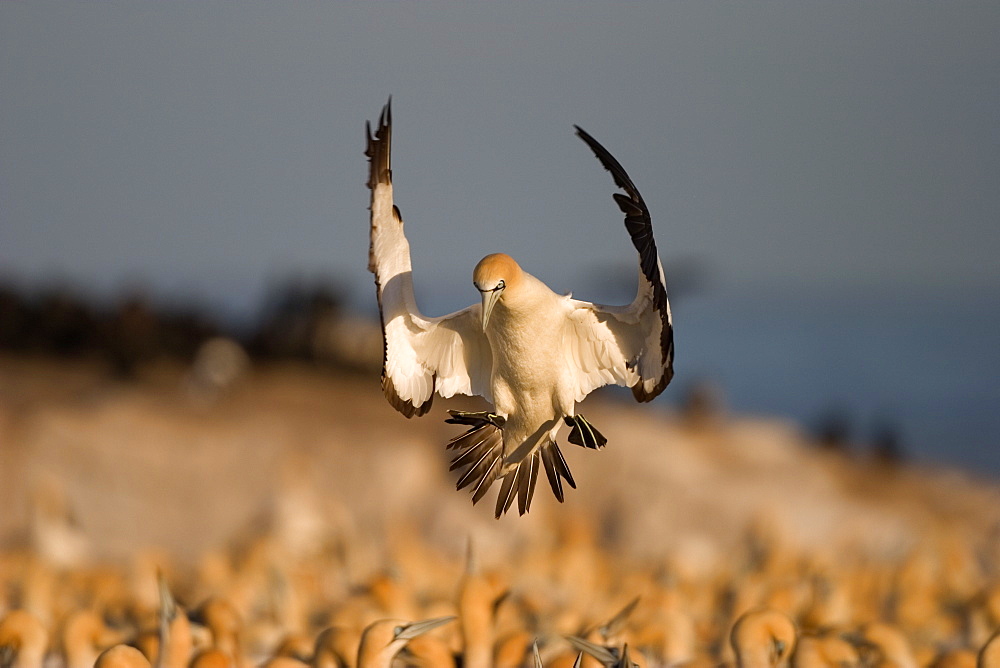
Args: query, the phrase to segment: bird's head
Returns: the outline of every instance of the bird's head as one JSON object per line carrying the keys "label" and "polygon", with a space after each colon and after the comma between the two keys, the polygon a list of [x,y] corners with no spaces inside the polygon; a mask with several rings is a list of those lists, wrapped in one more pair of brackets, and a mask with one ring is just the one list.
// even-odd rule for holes
{"label": "bird's head", "polygon": [[372,623],[363,631],[358,651],[359,665],[378,666],[389,666],[394,656],[411,640],[455,619],[455,616],[446,616],[413,623],[392,619],[383,619]]}
{"label": "bird's head", "polygon": [[755,668],[762,666],[776,667],[786,665],[796,643],[797,632],[794,624],[788,616],[776,610],[768,608],[758,608],[746,612],[737,619],[730,633],[730,642],[735,652],[738,668]]}
{"label": "bird's head", "polygon": [[485,330],[494,307],[503,297],[505,292],[519,283],[523,272],[517,263],[508,255],[501,253],[486,255],[476,266],[473,273],[473,282],[482,295],[482,325]]}

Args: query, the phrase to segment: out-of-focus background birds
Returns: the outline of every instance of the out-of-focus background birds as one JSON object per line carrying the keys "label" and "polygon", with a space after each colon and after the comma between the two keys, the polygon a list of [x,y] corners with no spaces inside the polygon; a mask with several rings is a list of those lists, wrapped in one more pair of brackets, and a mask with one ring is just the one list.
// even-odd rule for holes
{"label": "out-of-focus background birds", "polygon": [[[1000,493],[996,485],[953,471],[937,471],[834,450],[783,420],[732,415],[705,405],[651,416],[623,400],[588,400],[587,410],[617,437],[600,458],[580,447],[566,453],[589,491],[567,497],[565,505],[545,497],[530,516],[497,520],[453,491],[440,443],[449,426],[442,421],[389,419],[376,377],[292,361],[250,362],[226,384],[193,390],[193,367],[163,358],[137,366],[135,379],[122,381],[109,361],[0,356],[3,440],[0,575],[0,649],[13,665],[90,665],[101,652],[123,643],[101,661],[147,661],[152,665],[389,665],[393,660],[404,665],[530,665],[536,638],[543,665],[571,665],[580,648],[568,636],[605,648],[583,664],[627,657],[640,665],[970,665],[1000,626]],[[409,624],[455,615],[456,621],[407,638]]]}
{"label": "out-of-focus background birds", "polygon": [[[763,7],[649,2],[527,6],[109,4],[0,3],[0,643],[0,667],[495,666],[997,666],[1000,658],[1000,360],[996,355],[1000,295],[996,129],[999,9],[992,3],[939,6],[773,4]],[[368,260],[363,123],[390,93],[397,108],[397,195],[412,233],[417,298],[424,312],[440,315],[475,300],[468,267],[437,259],[509,251],[532,273],[582,299],[624,304],[634,290],[634,260],[603,175],[571,134],[577,122],[613,146],[647,200],[670,284],[677,332],[677,379],[658,401],[641,408],[613,391],[595,393],[582,408],[610,440],[602,454],[565,446],[579,489],[562,503],[539,497],[529,516],[500,519],[454,492],[442,443],[455,434],[440,406],[416,422],[387,407],[378,384],[382,347]]]}

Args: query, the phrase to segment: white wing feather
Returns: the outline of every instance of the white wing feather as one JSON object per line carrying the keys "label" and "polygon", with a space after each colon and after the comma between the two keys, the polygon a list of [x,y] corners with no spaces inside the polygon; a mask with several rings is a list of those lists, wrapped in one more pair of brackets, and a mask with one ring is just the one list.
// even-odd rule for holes
{"label": "white wing feather", "polygon": [[458,394],[481,395],[490,400],[489,384],[492,362],[488,343],[481,329],[479,303],[439,319],[422,316],[416,305],[413,291],[409,244],[403,232],[403,222],[393,202],[390,162],[391,136],[391,112],[388,104],[382,114],[377,131],[373,138],[369,127],[367,154],[370,160],[371,224],[369,268],[375,275],[384,335],[383,389],[389,402],[406,416],[421,415],[429,411],[434,391],[446,398]]}
{"label": "white wing feather", "polygon": [[[634,302],[627,306],[606,306],[578,300],[570,300],[572,308],[569,314],[564,339],[571,376],[574,382],[575,400],[579,402],[595,389],[610,384],[639,389],[645,394],[651,394],[665,373],[660,344],[661,318],[653,303],[648,289],[642,289]],[[649,285],[640,277],[640,285]]]}

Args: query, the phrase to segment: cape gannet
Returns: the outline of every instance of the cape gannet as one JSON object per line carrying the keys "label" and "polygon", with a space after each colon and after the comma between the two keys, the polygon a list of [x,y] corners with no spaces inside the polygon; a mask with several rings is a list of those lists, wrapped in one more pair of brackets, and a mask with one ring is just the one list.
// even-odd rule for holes
{"label": "cape gannet", "polygon": [[43,668],[48,647],[49,633],[42,621],[37,615],[27,610],[13,609],[0,618],[0,666],[7,668]]}
{"label": "cape gannet", "polygon": [[595,388],[612,383],[631,388],[636,400],[646,403],[661,393],[673,376],[673,330],[664,274],[654,241],[650,216],[642,196],[616,158],[578,126],[576,131],[624,192],[614,195],[639,258],[639,284],[636,298],[626,306],[603,306],[555,293],[502,252],[485,256],[474,268],[473,281],[482,301],[444,317],[425,317],[417,308],[413,292],[410,253],[401,215],[393,200],[391,164],[391,106],[384,106],[375,134],[367,123],[368,186],[371,190],[369,268],[375,276],[383,333],[382,389],[390,404],[407,417],[423,415],[430,409],[434,392],[445,398],[458,394],[481,396],[495,408],[492,412],[470,413],[451,411],[449,422],[471,427],[446,446],[459,451],[450,469],[462,469],[457,488],[471,487],[473,504],[482,498],[495,480],[502,479],[495,512],[497,519],[509,509],[516,493],[520,515],[529,509],[539,469],[543,467],[556,499],[563,501],[562,479],[575,489],[576,485],[555,439],[563,422],[571,427],[569,442],[592,449],[604,447],[607,439],[574,408]]}
{"label": "cape gannet", "polygon": [[796,627],[790,618],[782,612],[768,608],[757,608],[744,613],[736,620],[730,633],[730,643],[735,653],[737,668],[775,668],[786,665],[794,649],[797,637]]}
{"label": "cape gannet", "polygon": [[121,644],[111,647],[100,654],[94,664],[94,668],[152,668],[149,660],[137,649],[128,645]]}
{"label": "cape gannet", "polygon": [[385,619],[372,622],[363,632],[357,655],[356,668],[390,668],[394,658],[406,645],[411,640],[455,619],[454,615],[417,622],[407,622],[399,620]]}

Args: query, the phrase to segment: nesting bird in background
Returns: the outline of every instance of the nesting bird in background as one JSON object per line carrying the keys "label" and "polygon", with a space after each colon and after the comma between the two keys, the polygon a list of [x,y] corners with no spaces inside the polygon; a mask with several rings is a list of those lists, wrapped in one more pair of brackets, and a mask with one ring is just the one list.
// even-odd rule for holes
{"label": "nesting bird in background", "polygon": [[450,468],[462,470],[457,489],[471,487],[473,504],[479,501],[498,477],[502,480],[496,506],[496,518],[506,513],[517,495],[520,515],[529,510],[539,469],[544,467],[552,492],[561,503],[564,498],[562,479],[575,489],[576,485],[555,439],[563,423],[570,427],[568,442],[595,450],[604,446],[607,439],[575,409],[575,404],[601,385],[615,384],[631,388],[636,401],[647,402],[661,393],[673,376],[673,332],[665,279],[655,245],[649,212],[637,188],[615,158],[591,136],[576,126],[577,134],[591,149],[624,193],[614,194],[639,257],[639,284],[636,298],[626,306],[603,306],[555,293],[502,252],[485,256],[474,268],[473,281],[482,301],[444,317],[428,318],[417,310],[413,290],[409,245],[404,234],[401,214],[393,202],[391,163],[391,107],[385,105],[374,136],[369,123],[366,155],[370,161],[371,218],[369,268],[375,276],[384,340],[382,387],[387,400],[408,418],[428,412],[435,392],[445,398],[458,394],[481,396],[495,408],[492,412],[451,412],[448,422],[468,426],[469,430],[450,441],[447,447],[458,451]]}

